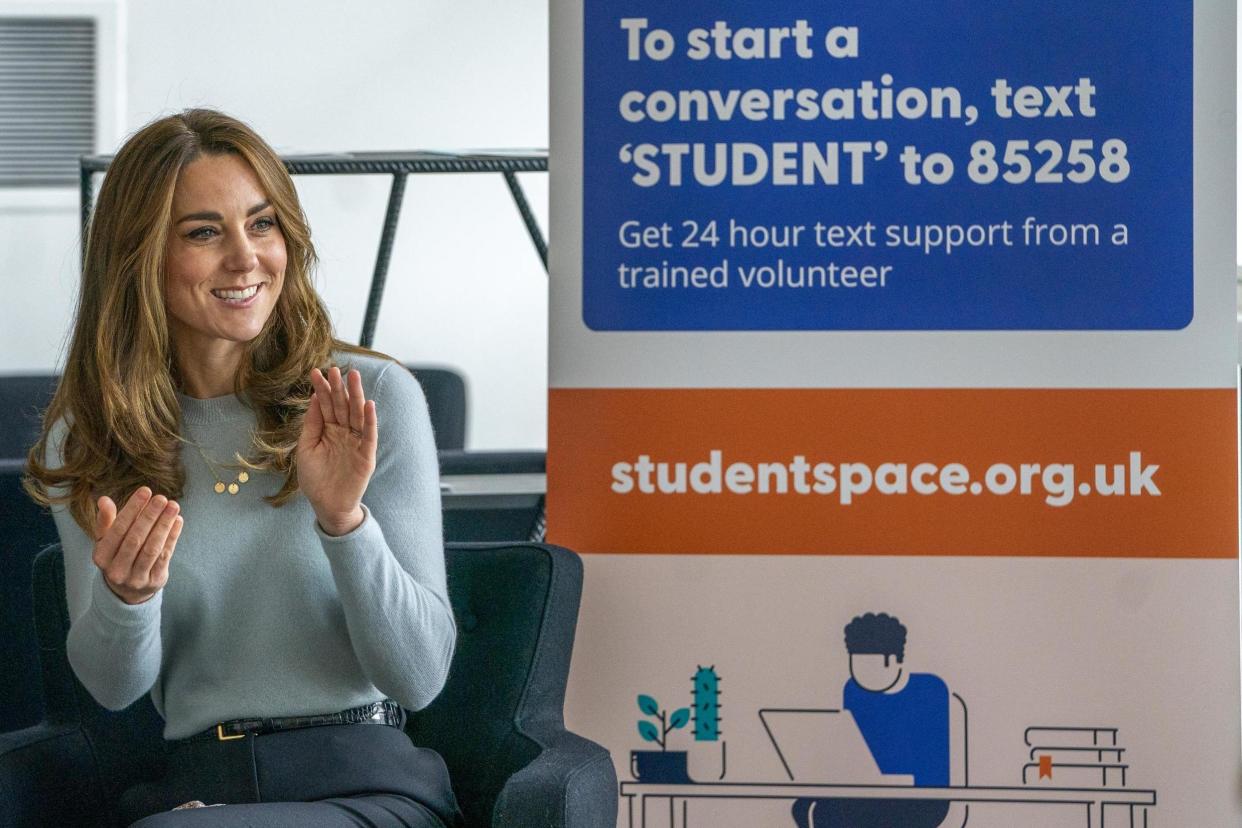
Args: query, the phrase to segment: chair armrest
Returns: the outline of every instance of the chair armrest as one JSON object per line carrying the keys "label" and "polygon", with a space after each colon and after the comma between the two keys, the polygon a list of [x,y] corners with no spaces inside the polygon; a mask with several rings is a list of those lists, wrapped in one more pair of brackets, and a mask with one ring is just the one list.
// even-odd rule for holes
{"label": "chair armrest", "polygon": [[493,828],[597,828],[616,825],[618,794],[616,773],[609,752],[601,746],[568,731],[558,728],[539,740],[543,746],[541,752],[504,785],[497,800],[493,816]]}
{"label": "chair armrest", "polygon": [[0,734],[0,825],[38,828],[107,825],[108,817],[102,799],[91,750],[84,734],[77,726],[40,724],[26,729]]}

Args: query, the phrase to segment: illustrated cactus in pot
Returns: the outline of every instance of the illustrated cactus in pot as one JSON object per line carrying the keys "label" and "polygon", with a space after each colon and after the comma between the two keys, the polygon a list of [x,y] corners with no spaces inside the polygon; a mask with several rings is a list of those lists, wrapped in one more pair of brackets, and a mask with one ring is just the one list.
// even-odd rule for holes
{"label": "illustrated cactus in pot", "polygon": [[694,712],[694,735],[696,741],[717,741],[720,735],[719,724],[719,678],[714,667],[699,667],[692,679],[693,708]]}

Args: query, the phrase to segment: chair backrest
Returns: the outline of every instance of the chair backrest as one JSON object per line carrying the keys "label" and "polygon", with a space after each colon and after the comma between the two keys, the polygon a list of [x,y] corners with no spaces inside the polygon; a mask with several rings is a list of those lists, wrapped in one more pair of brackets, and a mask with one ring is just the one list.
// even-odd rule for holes
{"label": "chair backrest", "polygon": [[109,809],[113,808],[121,792],[134,783],[159,777],[163,771],[166,747],[162,737],[163,721],[155,710],[148,694],[124,711],[114,712],[100,706],[74,676],[68,662],[66,648],[69,620],[66,598],[63,556],[60,543],[53,543],[44,548],[35,558],[33,580],[35,627],[38,638],[46,722],[55,725],[77,725],[86,733],[91,743],[96,772],[102,794]]}
{"label": "chair backrest", "polygon": [[[492,810],[504,782],[539,752],[541,728],[563,726],[563,703],[582,584],[582,561],[569,550],[541,544],[454,544],[445,549],[449,592],[458,626],[458,641],[446,688],[431,706],[408,716],[406,731],[416,743],[433,748],[443,755],[468,824],[491,825]],[[124,711],[113,712],[99,706],[71,672],[65,651],[68,622],[61,545],[51,543],[36,556],[34,578],[35,611],[48,722],[80,725],[91,739],[106,807],[112,810],[124,789],[162,774],[166,755],[162,720],[147,695]]]}
{"label": "chair backrest", "polygon": [[39,670],[38,648],[32,619],[33,615],[31,575],[34,558],[40,548],[57,540],[55,525],[50,514],[36,505],[20,487],[25,461],[16,459],[0,459],[0,631],[0,666],[0,733],[36,724],[44,716],[38,678]]}
{"label": "chair backrest", "polygon": [[41,423],[42,412],[49,404],[59,382],[59,376],[50,374],[7,376],[0,377],[0,458],[25,458],[27,452],[37,439]]}
{"label": "chair backrest", "polygon": [[463,376],[454,370],[409,364],[407,368],[419,382],[426,398],[433,429],[435,445],[438,450],[459,450],[464,448],[467,417],[467,403],[465,382]]}
{"label": "chair backrest", "polygon": [[563,705],[581,593],[582,563],[577,555],[560,547],[530,543],[490,544],[450,544],[446,550],[448,589],[458,626],[457,646],[445,689],[429,707],[409,716],[406,730],[417,744],[434,748],[444,757],[468,825],[490,825],[496,799],[506,780],[539,753],[541,731],[563,728]]}

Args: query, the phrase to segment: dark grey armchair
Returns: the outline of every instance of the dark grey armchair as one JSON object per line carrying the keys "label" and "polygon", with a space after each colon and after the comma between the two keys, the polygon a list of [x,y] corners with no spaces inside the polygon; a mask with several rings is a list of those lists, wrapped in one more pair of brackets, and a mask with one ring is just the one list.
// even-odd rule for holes
{"label": "dark grey armchair", "polygon": [[[446,553],[449,591],[459,626],[458,646],[445,690],[431,706],[408,717],[406,730],[415,742],[438,750],[449,767],[458,800],[470,826],[597,828],[616,824],[617,777],[607,749],[564,729],[562,710],[581,590],[582,562],[568,549],[532,543],[451,544]],[[45,720],[32,727],[0,735],[0,825],[27,828],[113,827],[119,824],[115,806],[122,791],[138,782],[160,776],[164,761],[163,723],[147,696],[122,712],[111,712],[98,705],[72,674],[64,651],[68,625],[61,546],[52,543],[36,556],[34,571],[34,605],[42,673]]]}

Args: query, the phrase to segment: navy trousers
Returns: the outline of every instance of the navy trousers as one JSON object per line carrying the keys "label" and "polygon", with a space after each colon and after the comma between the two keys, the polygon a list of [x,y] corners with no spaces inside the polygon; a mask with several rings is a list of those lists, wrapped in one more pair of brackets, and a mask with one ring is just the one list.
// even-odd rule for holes
{"label": "navy trousers", "polygon": [[[180,828],[184,826],[226,828],[459,828],[463,823],[442,758],[432,750],[415,746],[403,731],[393,726],[362,723],[301,728],[226,741],[178,742],[171,746],[165,776],[156,782],[139,784],[123,793],[120,802],[122,824],[137,828]],[[171,811],[173,807],[192,800],[225,806]]]}

